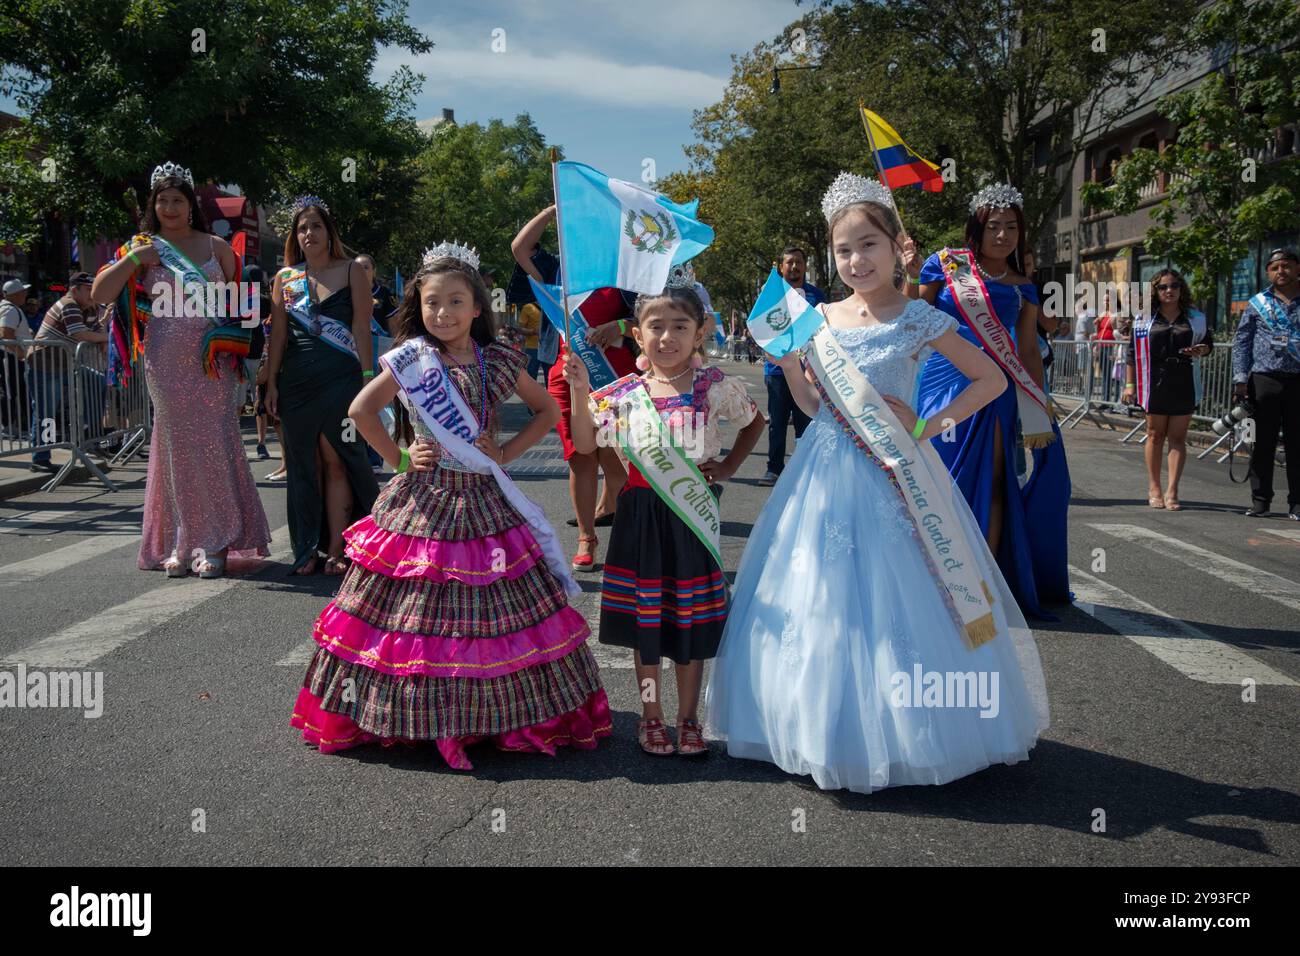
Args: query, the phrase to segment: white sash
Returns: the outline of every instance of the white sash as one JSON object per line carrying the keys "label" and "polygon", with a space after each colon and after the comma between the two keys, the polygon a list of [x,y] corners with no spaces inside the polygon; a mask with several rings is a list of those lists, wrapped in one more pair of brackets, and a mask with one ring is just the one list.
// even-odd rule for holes
{"label": "white sash", "polygon": [[995,638],[998,631],[992,611],[993,599],[975,560],[975,551],[959,522],[953,479],[930,443],[913,439],[868,380],[838,343],[828,324],[824,324],[813,339],[808,359],[841,425],[850,430],[861,450],[888,474],[904,502],[917,534],[919,545],[951,616],[968,646],[972,649]]}
{"label": "white sash", "polygon": [[1048,398],[1020,362],[1008,329],[998,318],[983,282],[973,268],[974,257],[970,250],[954,250],[944,248],[939,254],[947,285],[960,314],[987,352],[1009,376],[1016,387],[1016,396],[1022,431],[1022,442],[1025,447],[1041,447],[1055,440]]}
{"label": "white sash", "polygon": [[412,341],[389,351],[380,357],[381,364],[389,370],[399,385],[399,397],[411,413],[419,416],[439,444],[469,470],[481,474],[491,474],[509,503],[524,517],[544,553],[546,564],[562,583],[569,597],[575,597],[582,592],[571,574],[556,536],[540,508],[521,492],[499,465],[472,444],[480,431],[480,426],[447,373],[435,350],[431,347]]}
{"label": "white sash", "polygon": [[[309,301],[306,272],[286,269],[287,274],[282,284],[286,313],[311,333],[311,316],[306,307]],[[348,355],[360,362],[354,335],[349,325],[318,312],[320,328],[319,338],[327,344]]]}
{"label": "white sash", "polygon": [[611,406],[615,406],[618,419],[615,433],[620,446],[654,491],[701,541],[721,570],[720,543],[720,514],[717,501],[697,466],[673,440],[641,377],[633,373],[591,393],[588,401],[595,418]]}

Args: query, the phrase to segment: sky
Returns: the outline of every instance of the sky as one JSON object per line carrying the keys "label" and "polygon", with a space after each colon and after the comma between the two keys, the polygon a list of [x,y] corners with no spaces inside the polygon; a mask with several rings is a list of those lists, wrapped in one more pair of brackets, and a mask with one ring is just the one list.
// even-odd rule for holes
{"label": "sky", "polygon": [[[488,0],[410,0],[407,19],[436,45],[431,52],[415,58],[405,50],[382,50],[375,66],[375,80],[384,81],[403,63],[426,77],[414,111],[417,120],[441,116],[443,108],[452,108],[457,122],[510,121],[527,111],[547,141],[562,146],[567,158],[585,162],[618,179],[641,180],[646,159],[654,160],[654,179],[688,166],[683,146],[695,139],[690,126],[693,111],[720,100],[731,74],[731,58],[779,35],[784,27],[809,11],[790,0]],[[15,111],[13,100],[0,99],[0,110]]]}
{"label": "sky", "polygon": [[[385,79],[403,62],[427,78],[414,110],[418,120],[439,116],[444,107],[453,108],[457,122],[511,121],[518,113],[528,112],[548,143],[562,145],[567,158],[585,162],[618,179],[640,180],[645,159],[654,160],[656,178],[688,166],[682,147],[693,140],[692,111],[720,100],[731,74],[731,57],[779,35],[783,28],[809,11],[790,0],[489,0],[411,0],[407,19],[436,44],[432,52],[416,58],[404,51],[384,52],[376,65],[376,79]],[[504,52],[493,52],[494,30],[503,30]]]}

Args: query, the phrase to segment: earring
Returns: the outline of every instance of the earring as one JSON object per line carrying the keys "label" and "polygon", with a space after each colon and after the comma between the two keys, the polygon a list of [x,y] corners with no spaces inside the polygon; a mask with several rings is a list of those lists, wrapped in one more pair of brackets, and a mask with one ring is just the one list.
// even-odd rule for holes
{"label": "earring", "polygon": [[650,364],[648,359],[643,353],[636,358],[635,364],[638,369],[643,372],[649,370]]}
{"label": "earring", "polygon": [[703,359],[697,354],[693,354],[690,362],[692,369],[700,369],[703,365]]}

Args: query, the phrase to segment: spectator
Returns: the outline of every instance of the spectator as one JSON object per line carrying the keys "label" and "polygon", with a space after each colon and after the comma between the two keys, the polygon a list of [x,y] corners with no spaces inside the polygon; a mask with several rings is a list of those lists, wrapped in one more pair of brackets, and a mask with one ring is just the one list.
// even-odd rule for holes
{"label": "spectator", "polygon": [[363,254],[356,257],[357,262],[363,270],[370,286],[373,303],[373,319],[383,331],[386,337],[392,337],[389,328],[389,320],[398,311],[398,303],[392,291],[378,281],[374,260],[368,255]]}
{"label": "spectator", "polygon": [[4,438],[17,438],[21,433],[21,410],[26,404],[24,381],[25,365],[24,361],[25,349],[14,340],[29,336],[22,308],[27,300],[30,286],[16,279],[5,282],[0,300],[0,341],[6,342],[0,354],[0,426]]}
{"label": "spectator", "polygon": [[39,295],[29,293],[28,297],[23,309],[28,324],[30,336],[34,336],[39,328],[44,315],[43,303]]}
{"label": "spectator", "polygon": [[[46,312],[28,355],[27,380],[31,412],[29,435],[32,448],[49,441],[50,436],[44,430],[47,421],[59,423],[64,406],[63,395],[70,384],[68,358],[77,342],[107,343],[107,334],[87,326],[83,314],[92,310],[93,304],[90,293],[93,277],[82,271],[69,277],[69,291]],[[32,452],[31,471],[55,471],[49,450]],[[88,381],[83,381],[86,399],[91,393]],[[83,414],[83,421],[89,422],[89,414]],[[73,440],[69,434],[64,440]]]}
{"label": "spectator", "polygon": [[1273,495],[1274,459],[1280,426],[1283,433],[1288,487],[1288,516],[1293,520],[1300,520],[1300,257],[1292,249],[1276,249],[1270,254],[1266,268],[1271,287],[1251,297],[1236,331],[1233,348],[1233,377],[1235,398],[1249,398],[1254,410],[1255,438],[1248,471],[1253,502],[1245,515],[1256,518],[1268,513]]}
{"label": "spectator", "polygon": [[[767,472],[758,483],[763,486],[774,486],[785,464],[787,430],[792,419],[797,442],[811,420],[795,403],[780,366],[764,358],[764,379],[768,394],[769,442]],[[786,282],[814,306],[826,301],[826,296],[820,289],[804,281],[806,269],[806,255],[800,247],[790,246],[783,251],[778,270]]]}

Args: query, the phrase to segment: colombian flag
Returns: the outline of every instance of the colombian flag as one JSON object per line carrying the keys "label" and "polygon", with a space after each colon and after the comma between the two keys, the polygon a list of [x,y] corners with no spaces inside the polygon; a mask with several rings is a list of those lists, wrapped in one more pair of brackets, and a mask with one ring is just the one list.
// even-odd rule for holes
{"label": "colombian flag", "polygon": [[908,186],[918,186],[929,192],[940,192],[943,187],[943,181],[938,167],[918,155],[909,148],[894,129],[880,116],[862,106],[861,110],[868,137],[875,154],[876,163],[885,184],[892,189]]}

